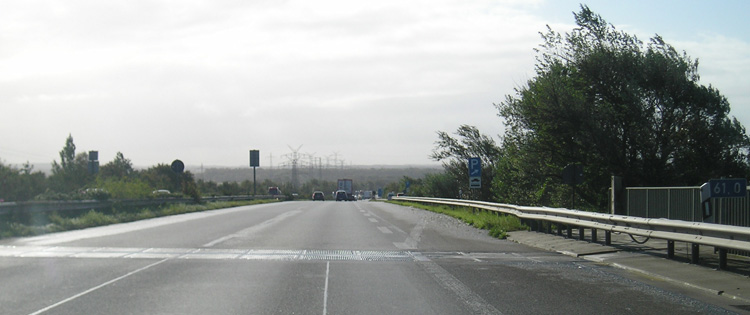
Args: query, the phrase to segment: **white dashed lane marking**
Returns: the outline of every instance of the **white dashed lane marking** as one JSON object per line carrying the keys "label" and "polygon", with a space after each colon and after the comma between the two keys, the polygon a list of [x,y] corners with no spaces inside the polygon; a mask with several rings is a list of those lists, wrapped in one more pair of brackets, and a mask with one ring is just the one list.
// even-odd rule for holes
{"label": "white dashed lane marking", "polygon": [[383,226],[379,226],[377,227],[382,233],[387,234],[393,234],[393,232],[387,227]]}

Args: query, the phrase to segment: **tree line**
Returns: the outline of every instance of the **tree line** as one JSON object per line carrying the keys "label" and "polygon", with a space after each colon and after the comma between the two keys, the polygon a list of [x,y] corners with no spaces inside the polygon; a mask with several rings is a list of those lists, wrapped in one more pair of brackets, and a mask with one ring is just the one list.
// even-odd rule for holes
{"label": "tree line", "polygon": [[[750,173],[750,141],[744,128],[737,119],[729,115],[730,103],[715,87],[699,84],[698,60],[678,51],[657,34],[646,43],[634,36],[618,30],[584,5],[574,16],[577,27],[569,33],[561,34],[549,28],[540,34],[543,42],[537,49],[535,76],[495,106],[506,130],[497,143],[473,126],[463,124],[453,135],[440,130],[432,158],[443,163],[445,172],[425,177],[414,192],[427,196],[454,197],[462,190],[464,198],[490,200],[506,203],[560,207],[576,206],[589,210],[601,211],[607,208],[611,176],[621,176],[626,186],[698,186],[712,178],[747,177]],[[479,156],[482,160],[482,189],[469,189],[467,159]],[[580,183],[574,184],[563,177],[564,170],[571,165],[581,165],[583,172]]]}
{"label": "tree line", "polygon": [[[89,167],[89,157],[86,151],[77,153],[73,137],[69,135],[59,155],[60,159],[52,162],[52,173],[48,176],[40,171],[35,171],[33,165],[25,163],[20,169],[0,162],[0,199],[7,201],[107,199],[143,199],[168,196],[198,198],[205,196],[266,195],[269,187],[279,187],[282,193],[289,195],[298,192],[301,198],[307,197],[314,191],[322,191],[328,194],[338,189],[337,181],[328,178],[354,178],[356,190],[375,190],[385,187],[384,191],[400,191],[404,189],[399,182],[388,182],[398,178],[398,174],[416,177],[428,171],[408,168],[395,170],[359,169],[341,170],[324,178],[309,178],[295,186],[290,178],[289,170],[273,170],[279,178],[262,178],[256,183],[247,178],[252,178],[252,170],[242,169],[213,170],[211,174],[226,172],[241,174],[244,180],[226,180],[220,182],[198,178],[191,172],[175,173],[168,164],[159,164],[144,170],[135,169],[132,162],[119,151],[113,160],[103,165],[94,173]],[[170,194],[166,195],[157,191],[166,189]]]}
{"label": "tree line", "polygon": [[53,161],[50,177],[40,171],[34,171],[33,166],[26,162],[21,169],[0,162],[0,197],[6,201],[52,200],[101,199],[139,199],[152,198],[156,190],[167,190],[177,195],[181,195],[199,198],[197,185],[191,172],[175,173],[168,164],[160,164],[141,171],[135,170],[131,161],[118,151],[114,160],[103,165],[95,172],[90,168],[89,157],[86,152],[77,153],[72,135],[69,135],[62,150],[59,153],[60,161]]}

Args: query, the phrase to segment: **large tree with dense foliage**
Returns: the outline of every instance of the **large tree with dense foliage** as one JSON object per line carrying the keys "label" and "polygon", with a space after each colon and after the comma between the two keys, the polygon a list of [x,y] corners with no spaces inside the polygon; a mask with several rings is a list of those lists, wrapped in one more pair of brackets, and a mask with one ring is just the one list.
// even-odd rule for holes
{"label": "large tree with dense foliage", "polygon": [[502,201],[568,207],[572,188],[562,183],[561,173],[566,164],[579,163],[584,166],[585,181],[576,189],[587,208],[602,210],[606,207],[610,175],[622,176],[628,186],[698,185],[712,177],[745,177],[748,173],[748,152],[750,142],[743,126],[734,118],[729,116],[729,102],[716,88],[699,84],[698,61],[678,51],[656,34],[646,45],[636,37],[617,30],[586,6],[581,6],[581,12],[573,13],[578,27],[564,35],[549,29],[542,35],[543,43],[537,51],[536,76],[496,106],[507,127],[502,144],[504,159],[498,162],[494,192]]}

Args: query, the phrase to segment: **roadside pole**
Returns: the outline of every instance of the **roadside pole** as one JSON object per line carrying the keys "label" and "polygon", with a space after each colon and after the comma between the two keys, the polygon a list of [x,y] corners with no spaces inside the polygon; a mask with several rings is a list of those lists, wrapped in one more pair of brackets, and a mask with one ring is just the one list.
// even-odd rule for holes
{"label": "roadside pole", "polygon": [[256,193],[256,168],[260,166],[259,161],[260,157],[259,150],[250,150],[250,165],[253,169],[253,196],[255,199]]}

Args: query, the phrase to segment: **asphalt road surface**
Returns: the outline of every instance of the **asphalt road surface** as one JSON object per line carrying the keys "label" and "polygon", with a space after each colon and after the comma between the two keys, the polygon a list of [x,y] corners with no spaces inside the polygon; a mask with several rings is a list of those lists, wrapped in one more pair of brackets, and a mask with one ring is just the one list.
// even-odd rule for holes
{"label": "asphalt road surface", "polygon": [[612,314],[660,314],[729,313],[724,309],[623,277],[606,266],[493,238],[454,219],[424,211],[380,202],[325,202],[300,201],[251,206],[182,215],[29,238],[0,240],[0,314],[540,314],[563,313]]}

